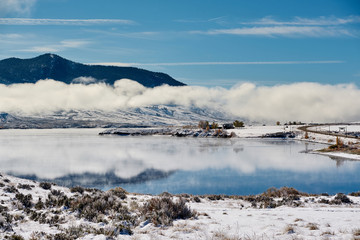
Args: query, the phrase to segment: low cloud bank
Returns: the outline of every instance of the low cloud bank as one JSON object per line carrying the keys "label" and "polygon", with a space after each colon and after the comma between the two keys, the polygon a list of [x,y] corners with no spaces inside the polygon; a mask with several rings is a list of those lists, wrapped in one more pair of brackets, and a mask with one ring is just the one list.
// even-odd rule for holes
{"label": "low cloud bank", "polygon": [[360,89],[353,84],[331,85],[325,85],[317,83],[297,83],[273,86],[257,86],[251,83],[245,83],[226,89],[218,87],[210,88],[195,86],[185,86],[179,87],[163,86],[152,88],[146,88],[137,82],[126,79],[118,80],[112,87],[102,83],[84,85],[80,84],[67,84],[49,79],[41,80],[34,84],[15,84],[7,86],[0,84],[0,112],[17,113],[31,115],[62,110],[93,110],[114,111],[118,109],[123,109],[163,104],[173,104],[187,106],[195,106],[201,108],[221,109],[240,118],[245,118],[255,121],[302,121],[306,122],[317,121],[321,122],[334,121],[360,121]]}

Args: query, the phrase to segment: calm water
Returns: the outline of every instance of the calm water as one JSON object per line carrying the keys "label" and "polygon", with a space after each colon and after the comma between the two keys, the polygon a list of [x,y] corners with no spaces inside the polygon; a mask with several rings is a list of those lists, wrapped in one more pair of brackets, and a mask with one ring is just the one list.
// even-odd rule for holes
{"label": "calm water", "polygon": [[[214,194],[255,194],[260,193],[271,187],[290,186],[302,191],[314,193],[330,193],[360,191],[360,162],[350,161],[337,161],[324,156],[302,153],[308,149],[322,148],[322,145],[293,141],[253,139],[204,139],[161,137],[135,137],[101,136],[97,135],[102,129],[52,129],[50,130],[0,130],[0,171],[20,176],[57,181],[70,185],[76,180],[82,185],[104,189],[120,186],[131,192],[150,193],[157,194],[165,191],[173,193]],[[167,174],[161,176],[143,175],[151,168]],[[111,179],[131,179],[131,183],[114,184]]]}

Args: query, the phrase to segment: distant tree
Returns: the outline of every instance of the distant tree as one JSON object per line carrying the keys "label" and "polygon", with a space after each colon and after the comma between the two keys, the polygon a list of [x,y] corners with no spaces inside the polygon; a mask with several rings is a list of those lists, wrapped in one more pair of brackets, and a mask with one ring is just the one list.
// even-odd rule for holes
{"label": "distant tree", "polygon": [[214,122],[213,122],[211,126],[212,129],[217,129],[218,128],[218,124]]}
{"label": "distant tree", "polygon": [[307,130],[305,133],[305,139],[309,139],[309,136]]}
{"label": "distant tree", "polygon": [[209,126],[209,122],[207,121],[202,120],[200,121],[199,122],[198,127],[202,129],[207,129]]}
{"label": "distant tree", "polygon": [[280,121],[277,121],[276,124],[278,127],[280,125]]}
{"label": "distant tree", "polygon": [[244,127],[244,122],[236,120],[233,122],[234,126],[235,127]]}
{"label": "distant tree", "polygon": [[342,148],[344,144],[342,140],[337,136],[336,139],[336,144],[337,148]]}

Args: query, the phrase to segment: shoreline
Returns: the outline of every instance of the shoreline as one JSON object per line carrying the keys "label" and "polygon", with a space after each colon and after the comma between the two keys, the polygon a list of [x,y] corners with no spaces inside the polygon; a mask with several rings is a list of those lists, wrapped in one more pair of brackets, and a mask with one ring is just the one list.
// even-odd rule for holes
{"label": "shoreline", "polygon": [[[191,130],[173,127],[174,128],[157,128],[155,129],[151,128],[146,130],[142,129],[110,129],[99,133],[99,135],[136,136],[149,136],[166,135],[176,137],[189,137],[212,138],[246,138],[273,139],[290,139],[313,143],[317,143],[331,145],[334,143],[339,135],[335,134],[324,133],[320,131],[306,130],[314,126],[293,125],[295,126],[290,127],[295,129],[290,132],[286,132],[285,126],[255,126],[233,129],[222,130],[221,133],[216,130],[203,130],[196,128]],[[312,153],[332,157],[337,157],[351,160],[360,161],[360,155],[346,152],[346,149],[339,149],[339,151],[323,152],[319,150],[310,151]],[[357,138],[340,135],[343,142],[351,143],[356,140],[358,145],[360,140]],[[304,137],[307,131],[310,134],[307,139]],[[357,123],[352,125],[358,125]]]}
{"label": "shoreline", "polygon": [[[337,133],[332,134],[328,132],[312,130],[308,130],[308,128],[320,127],[316,125],[306,126],[296,128],[301,131],[304,136],[299,139],[300,141],[319,143],[325,144],[330,146],[335,144],[339,138],[343,144],[347,144],[350,146],[358,146],[355,148],[360,149],[360,139],[355,137],[341,134],[335,134]],[[320,149],[311,152],[312,153],[331,157],[332,158],[340,158],[345,160],[349,160],[360,161],[360,155],[358,154],[348,152],[348,148],[340,148],[332,150],[328,148]],[[329,124],[325,124],[320,126],[328,127],[333,125]],[[359,124],[348,124],[346,125],[353,126],[359,126]],[[307,132],[308,136],[308,140],[304,137]],[[335,126],[341,126],[346,124],[338,124]]]}

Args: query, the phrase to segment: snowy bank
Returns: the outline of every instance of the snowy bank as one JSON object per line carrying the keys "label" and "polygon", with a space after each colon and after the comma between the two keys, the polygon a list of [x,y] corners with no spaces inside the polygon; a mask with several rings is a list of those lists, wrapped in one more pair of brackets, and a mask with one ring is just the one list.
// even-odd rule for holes
{"label": "snowy bank", "polygon": [[[300,129],[301,133],[297,135],[297,139],[305,141],[312,142],[321,143],[329,145],[337,146],[338,142],[341,143],[342,147],[337,147],[330,149],[326,149],[326,148],[313,151],[310,153],[314,153],[328,156],[332,158],[354,160],[360,160],[360,139],[357,137],[360,133],[360,125],[352,123],[348,125],[342,124],[330,125],[332,124],[325,125],[311,126],[301,127],[297,128],[298,132]],[[338,130],[346,131],[347,132],[342,132]]]}
{"label": "snowy bank", "polygon": [[190,137],[209,138],[213,137],[224,138],[234,137],[247,138],[252,138],[271,137],[272,135],[279,134],[290,133],[295,128],[284,126],[248,126],[244,127],[231,129],[202,129],[194,127],[182,127],[168,127],[146,128],[124,128],[108,129],[103,131],[98,134],[103,135],[108,135],[110,134],[122,136],[142,136],[165,135],[181,137]]}
{"label": "snowy bank", "polygon": [[311,195],[299,192],[292,188],[270,189],[262,194],[254,196],[235,196],[213,195],[194,196],[186,194],[176,195],[165,193],[158,196],[130,194],[120,188],[115,189],[104,192],[94,189],[85,189],[81,187],[75,187],[70,189],[47,183],[41,183],[0,174],[0,239],[171,239],[299,239],[357,239],[360,235],[360,191],[349,195],[339,194],[335,196],[321,195]]}

